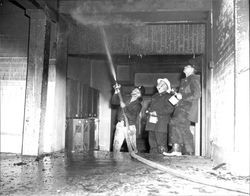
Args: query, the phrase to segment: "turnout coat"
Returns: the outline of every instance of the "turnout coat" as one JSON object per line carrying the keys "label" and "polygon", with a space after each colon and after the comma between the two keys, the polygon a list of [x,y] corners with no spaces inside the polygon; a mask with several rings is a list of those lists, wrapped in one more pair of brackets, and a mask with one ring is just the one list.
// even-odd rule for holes
{"label": "turnout coat", "polygon": [[155,111],[156,111],[158,121],[155,123],[151,123],[149,119],[150,117],[150,115],[148,115],[146,126],[145,130],[159,132],[163,132],[167,133],[168,129],[168,124],[170,120],[172,112],[173,112],[174,108],[174,107],[169,101],[170,96],[171,98],[171,94],[166,92],[160,94],[159,93],[155,93],[157,94],[153,95],[149,104],[148,111],[148,113]]}
{"label": "turnout coat", "polygon": [[[127,97],[124,96],[123,98],[125,102],[125,106],[126,105],[124,109],[125,114],[128,120],[129,125],[136,125],[136,122],[142,107],[141,103],[138,99],[132,102],[130,102],[131,96]],[[116,94],[115,93],[112,97],[111,102],[112,105],[120,105],[120,100],[118,95]],[[117,116],[117,120],[120,121],[124,121],[124,118],[121,107],[119,107]]]}
{"label": "turnout coat", "polygon": [[187,112],[188,116],[188,120],[189,120],[193,122],[198,122],[198,103],[199,99],[201,96],[200,77],[201,76],[193,74],[181,80],[179,92],[180,93],[182,94],[182,99],[177,106],[178,107],[183,109]]}

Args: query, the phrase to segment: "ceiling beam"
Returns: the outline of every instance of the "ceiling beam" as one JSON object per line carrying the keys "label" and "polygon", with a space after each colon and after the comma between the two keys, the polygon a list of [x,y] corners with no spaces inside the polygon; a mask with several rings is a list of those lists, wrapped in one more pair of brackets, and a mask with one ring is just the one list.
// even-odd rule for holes
{"label": "ceiling beam", "polygon": [[56,10],[52,7],[47,4],[48,3],[43,0],[27,0],[30,2],[37,8],[39,9],[43,9],[43,10],[48,18],[49,18],[54,22],[58,22],[58,19],[59,15],[57,11],[58,10]]}
{"label": "ceiling beam", "polygon": [[[132,60],[139,59],[143,59],[147,61],[148,61],[151,59],[155,59],[159,62],[160,61],[174,61],[178,58],[180,61],[181,59],[185,60],[189,59],[193,57],[194,56],[190,54],[184,55],[178,54],[180,55],[143,55],[142,57],[139,55],[118,54],[112,54],[112,58],[117,59],[127,60],[128,59]],[[106,54],[96,53],[92,53],[88,54],[68,54],[69,57],[83,58],[90,59],[106,59],[107,57],[107,55]],[[201,54],[196,54],[196,58],[197,57]]]}
{"label": "ceiling beam", "polygon": [[9,0],[9,2],[13,3],[15,5],[20,8],[25,9],[23,10],[30,9],[36,9],[37,7],[29,1],[27,0]]}
{"label": "ceiling beam", "polygon": [[42,9],[46,15],[50,20],[54,22],[58,22],[58,19],[59,15],[57,10],[50,5],[48,5],[48,3],[43,0],[9,0],[10,2],[19,7],[25,10],[36,9]]}
{"label": "ceiling beam", "polygon": [[208,19],[209,13],[210,12],[202,11],[195,11],[197,12],[185,11],[175,12],[171,11],[172,12],[130,12],[132,13],[127,12],[113,13],[92,14],[80,13],[76,13],[72,12],[72,13],[68,15],[70,16],[81,23],[87,24],[91,22],[92,23],[96,22],[97,24],[101,22],[105,24],[105,23],[110,24],[136,24],[137,26],[147,24],[147,23],[160,24],[191,23],[206,23]]}

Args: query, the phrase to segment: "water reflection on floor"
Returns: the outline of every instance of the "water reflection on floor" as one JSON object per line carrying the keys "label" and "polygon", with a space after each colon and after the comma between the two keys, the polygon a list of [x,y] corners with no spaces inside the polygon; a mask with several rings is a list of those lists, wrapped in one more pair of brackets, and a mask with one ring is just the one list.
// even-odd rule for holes
{"label": "water reflection on floor", "polygon": [[[22,157],[17,155],[1,154],[1,176],[0,180],[1,186],[0,194],[5,195],[177,195],[241,195],[241,194],[198,184],[181,179],[159,170],[155,169],[136,160],[131,158],[128,153],[121,153],[115,156],[113,153],[101,151],[95,151],[86,153],[72,154],[57,153],[52,155],[48,155],[38,159],[34,157]],[[168,167],[180,170],[190,175],[197,175],[214,180],[218,179],[218,175],[210,175],[211,167],[211,161],[201,157],[182,157],[168,158],[158,155],[142,154],[145,158],[150,159]],[[228,183],[236,183],[245,188],[249,182],[249,178],[238,178],[233,180],[229,178]],[[228,180],[223,179],[224,182]]]}

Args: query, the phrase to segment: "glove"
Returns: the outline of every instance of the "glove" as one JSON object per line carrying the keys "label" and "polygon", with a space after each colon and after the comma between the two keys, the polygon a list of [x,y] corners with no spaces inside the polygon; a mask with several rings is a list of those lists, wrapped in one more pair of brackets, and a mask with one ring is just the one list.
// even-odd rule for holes
{"label": "glove", "polygon": [[181,100],[182,98],[182,94],[180,93],[176,93],[176,95],[177,99]]}
{"label": "glove", "polygon": [[115,91],[115,94],[121,93],[120,92],[121,85],[117,83],[113,86],[113,87]]}
{"label": "glove", "polygon": [[123,102],[120,103],[121,108],[127,107],[126,106],[124,102]]}

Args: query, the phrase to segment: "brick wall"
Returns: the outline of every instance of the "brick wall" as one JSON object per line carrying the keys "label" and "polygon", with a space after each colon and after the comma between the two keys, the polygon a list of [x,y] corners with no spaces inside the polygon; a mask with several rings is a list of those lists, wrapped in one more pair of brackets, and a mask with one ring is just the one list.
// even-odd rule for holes
{"label": "brick wall", "polygon": [[211,98],[212,100],[212,110],[211,114],[212,122],[212,129],[210,137],[210,142],[212,142],[212,157],[214,158],[215,162],[219,163],[228,161],[228,153],[232,152],[233,148],[234,134],[234,69],[235,51],[234,16],[234,5],[233,0],[213,0],[213,25],[214,23],[213,31],[214,37],[213,42],[214,60],[215,66],[213,71],[212,92]]}
{"label": "brick wall", "polygon": [[[205,43],[205,24],[169,24],[167,25],[148,25],[137,27],[136,26],[130,27],[114,25],[106,28],[105,29],[107,36],[110,50],[112,54],[182,54],[204,53]],[[98,28],[77,26],[73,26],[71,30],[69,41],[69,53],[75,54],[80,53],[80,54],[89,53],[105,53],[102,38]]]}
{"label": "brick wall", "polygon": [[[250,169],[249,165],[250,159],[250,149],[245,147],[250,145],[250,128],[249,124],[250,114],[250,104],[249,100],[250,92],[250,87],[249,54],[249,0],[236,0],[235,3],[236,8],[235,10],[236,32],[236,45],[235,56],[236,60],[235,75],[235,142],[234,146],[235,152],[232,157],[231,168],[232,171],[240,175],[250,174]],[[242,163],[240,167],[238,167],[238,162]]]}

